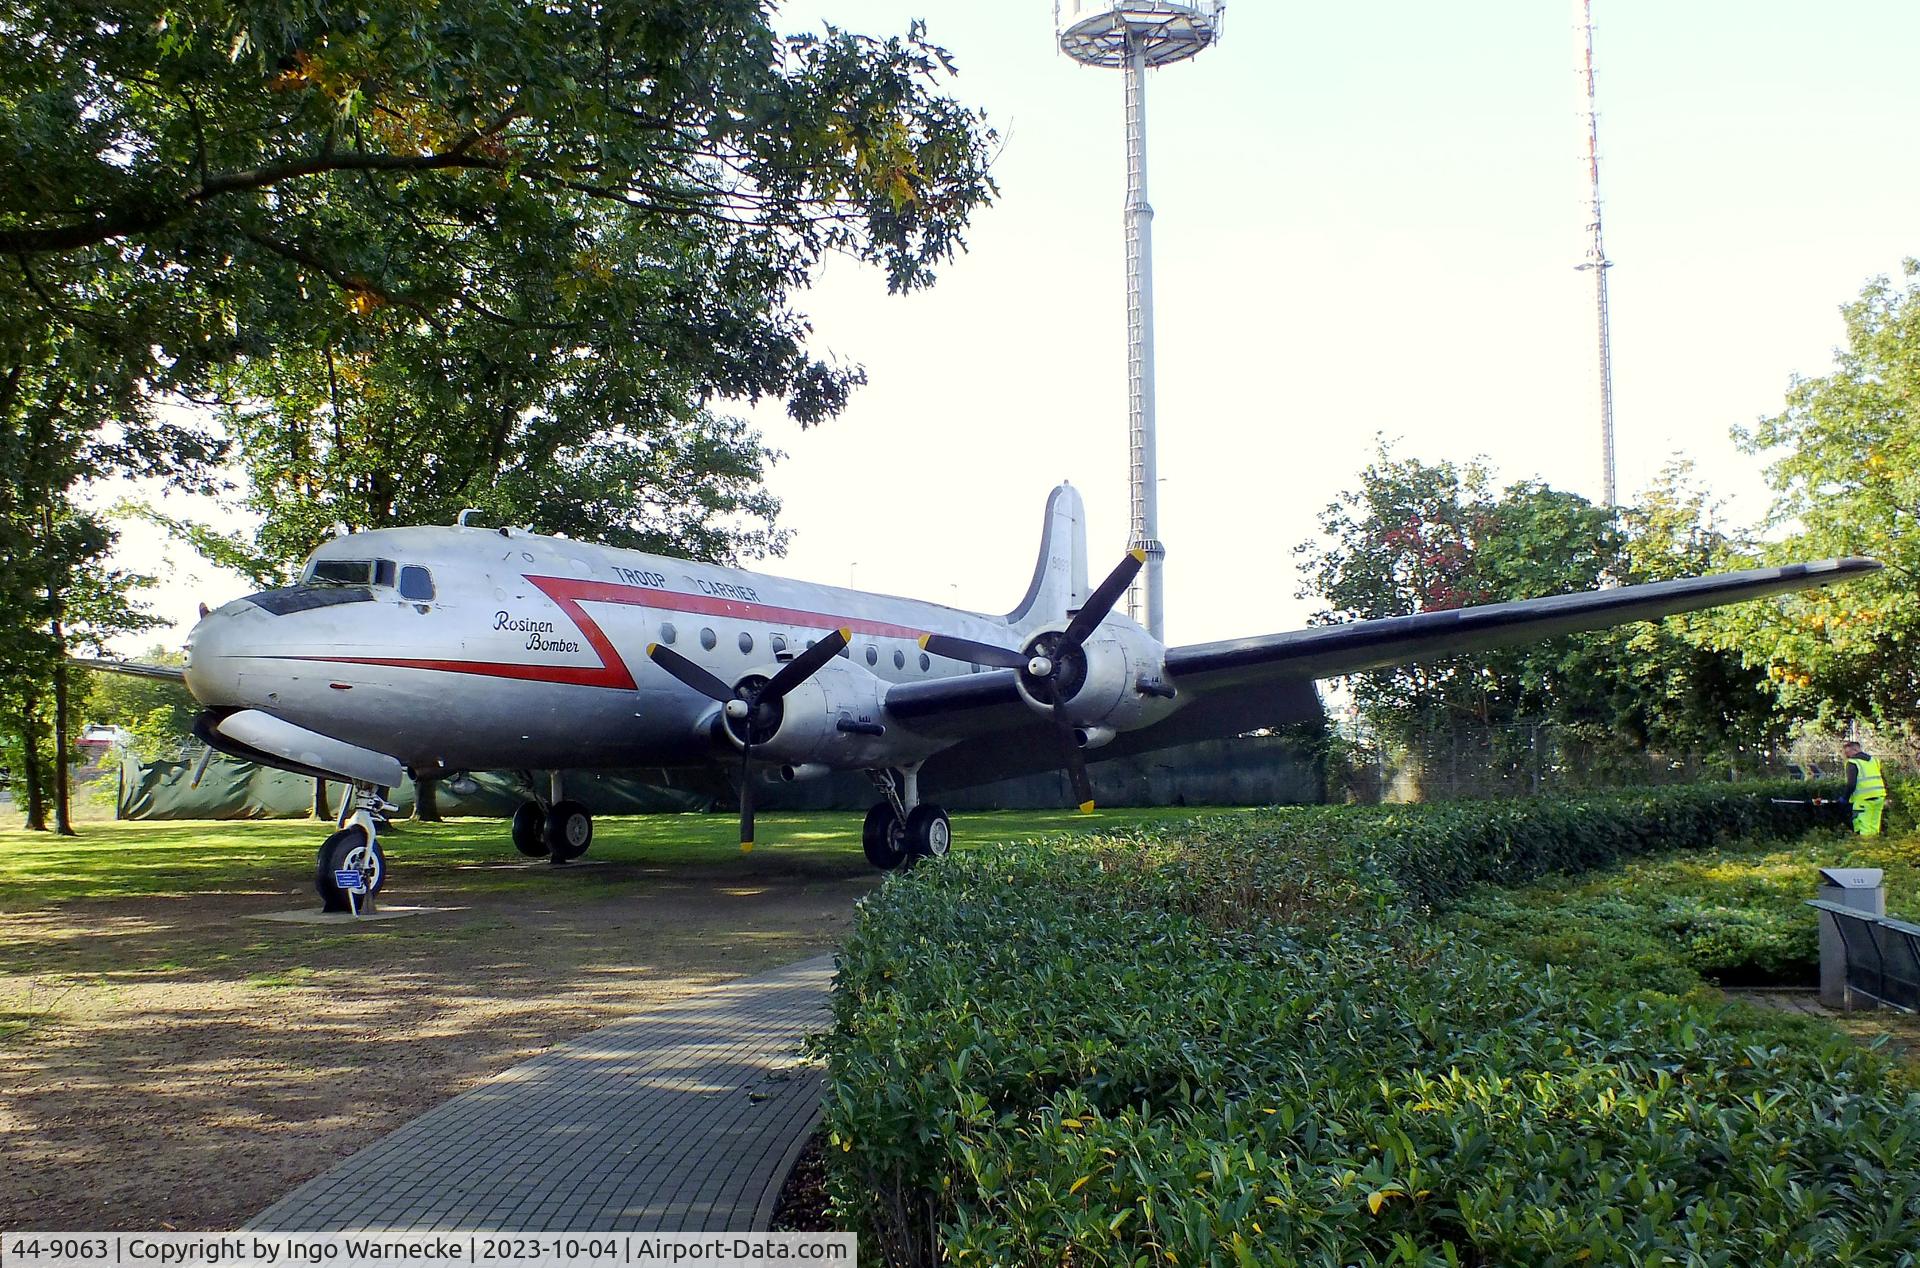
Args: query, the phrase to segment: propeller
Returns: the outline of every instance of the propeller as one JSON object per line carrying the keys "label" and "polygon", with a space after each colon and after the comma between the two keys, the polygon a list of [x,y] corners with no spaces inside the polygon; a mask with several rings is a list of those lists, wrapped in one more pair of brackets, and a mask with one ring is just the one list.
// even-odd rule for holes
{"label": "propeller", "polygon": [[1063,699],[1072,692],[1063,689],[1063,678],[1085,674],[1079,652],[1138,574],[1146,558],[1144,550],[1133,549],[1091,594],[1060,633],[1042,633],[1030,643],[1028,651],[1018,651],[974,640],[939,634],[923,635],[920,646],[931,653],[985,667],[1019,670],[1031,693],[1047,702],[1060,742],[1062,762],[1071,779],[1077,804],[1084,814],[1094,808],[1092,787],[1073,727],[1063,710]]}
{"label": "propeller", "polygon": [[742,758],[740,776],[741,809],[740,836],[742,852],[753,849],[755,821],[751,775],[752,748],[777,732],[782,715],[779,707],[782,699],[838,655],[850,640],[851,630],[845,627],[830,634],[784,664],[770,679],[752,675],[732,685],[686,657],[658,643],[648,645],[647,654],[652,661],[684,685],[722,704],[727,729],[741,742]]}

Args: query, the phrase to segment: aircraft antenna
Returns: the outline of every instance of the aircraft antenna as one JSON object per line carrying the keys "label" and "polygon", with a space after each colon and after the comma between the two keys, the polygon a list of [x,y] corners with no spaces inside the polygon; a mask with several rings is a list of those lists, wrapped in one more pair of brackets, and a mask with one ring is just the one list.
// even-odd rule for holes
{"label": "aircraft antenna", "polygon": [[1593,44],[1592,0],[1574,0],[1577,70],[1585,148],[1583,159],[1588,189],[1586,202],[1589,240],[1584,262],[1575,267],[1594,274],[1597,342],[1597,375],[1601,452],[1603,503],[1610,507],[1616,504],[1616,470],[1607,270],[1613,267],[1604,250],[1599,172],[1596,95]]}
{"label": "aircraft antenna", "polygon": [[1164,639],[1162,568],[1165,550],[1158,534],[1151,228],[1153,213],[1147,199],[1145,70],[1190,58],[1218,40],[1225,5],[1221,0],[1055,0],[1055,22],[1059,50],[1085,66],[1125,69],[1125,121],[1127,184],[1125,209],[1131,510],[1131,548],[1145,552],[1146,564],[1128,590],[1128,613],[1158,639]]}

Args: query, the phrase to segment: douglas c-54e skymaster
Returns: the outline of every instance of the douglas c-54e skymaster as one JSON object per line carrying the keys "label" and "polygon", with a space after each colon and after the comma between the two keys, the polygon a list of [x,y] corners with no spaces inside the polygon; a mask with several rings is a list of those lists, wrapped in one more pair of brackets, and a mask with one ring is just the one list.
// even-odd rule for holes
{"label": "douglas c-54e skymaster", "polygon": [[376,824],[383,790],[414,776],[494,769],[548,770],[550,797],[520,807],[511,834],[521,851],[565,861],[586,852],[593,832],[589,810],[564,796],[560,770],[725,763],[739,769],[742,846],[753,844],[753,779],[771,767],[790,780],[846,769],[867,772],[878,792],[862,834],[868,860],[885,869],[948,851],[950,820],[924,793],[1064,766],[1083,808],[1092,808],[1085,763],[1319,717],[1314,680],[1444,654],[1475,651],[1837,582],[1880,565],[1846,558],[1167,648],[1113,608],[1142,563],[1133,553],[1089,590],[1083,509],[1077,491],[1063,484],[1049,496],[1038,560],[1024,598],[1004,617],[500,528],[416,527],[345,534],[318,548],[294,585],[238,599],[204,616],[191,633],[185,671],[95,662],[96,667],[179,678],[203,708],[195,729],[212,749],[290,771],[350,783],[355,792],[319,853],[315,884],[330,907],[346,905],[338,874],[358,871],[370,893],[386,879]]}

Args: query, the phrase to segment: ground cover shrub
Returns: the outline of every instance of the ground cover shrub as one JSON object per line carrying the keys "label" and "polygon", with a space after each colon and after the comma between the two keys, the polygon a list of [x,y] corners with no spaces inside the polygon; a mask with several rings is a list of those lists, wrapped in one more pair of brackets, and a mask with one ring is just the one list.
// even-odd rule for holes
{"label": "ground cover shrub", "polygon": [[1592,979],[1623,989],[1648,988],[1683,994],[1705,982],[1733,986],[1772,985],[1812,986],[1817,979],[1817,923],[1803,902],[1817,894],[1820,866],[1875,867],[1885,871],[1889,915],[1920,920],[1920,832],[1893,833],[1868,841],[1837,830],[1813,833],[1792,842],[1752,842],[1628,861],[1615,868],[1573,876],[1555,876],[1513,889],[1485,888],[1459,901],[1451,922],[1530,962],[1567,965]]}
{"label": "ground cover shrub", "polygon": [[1541,872],[1673,845],[1671,822],[1715,842],[1793,828],[1753,795],[1712,788],[1557,804],[1270,812],[1072,842],[1013,844],[968,852],[888,883],[862,906],[836,981],[825,1126],[830,1189],[839,1215],[890,1263],[1246,1264],[1911,1263],[1920,1238],[1920,1100],[1898,1069],[1821,1028],[1724,1011],[1706,1001],[1627,993],[1523,961],[1425,917],[1425,907],[1492,875]]}

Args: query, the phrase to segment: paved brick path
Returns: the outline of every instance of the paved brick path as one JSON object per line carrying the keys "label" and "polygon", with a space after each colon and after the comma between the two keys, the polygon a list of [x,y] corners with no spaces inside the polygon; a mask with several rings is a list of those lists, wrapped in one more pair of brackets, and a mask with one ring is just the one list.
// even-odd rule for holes
{"label": "paved brick path", "polygon": [[819,1073],[799,1060],[802,1037],[823,1026],[833,958],[824,956],[731,984],[600,1029],[512,1069],[428,1112],[291,1193],[250,1221],[246,1228],[277,1231],[412,1230],[737,1231],[766,1228],[786,1173],[819,1115]]}

